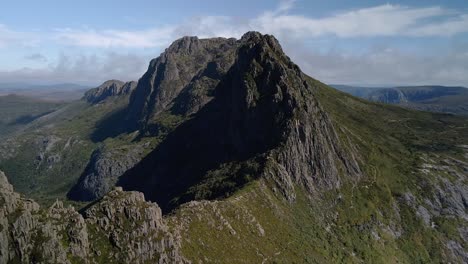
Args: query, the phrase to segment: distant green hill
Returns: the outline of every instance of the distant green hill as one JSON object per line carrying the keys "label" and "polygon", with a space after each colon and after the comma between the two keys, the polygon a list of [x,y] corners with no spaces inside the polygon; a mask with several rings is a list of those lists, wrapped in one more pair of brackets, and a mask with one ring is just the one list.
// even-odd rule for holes
{"label": "distant green hill", "polygon": [[0,96],[0,138],[4,137],[26,126],[35,120],[56,110],[64,105],[63,103],[46,101],[24,96],[14,95],[8,95],[4,96]]}
{"label": "distant green hill", "polygon": [[0,96],[12,94],[34,98],[42,100],[53,101],[71,101],[80,99],[83,95],[85,91],[90,87],[81,85],[67,83],[59,84],[41,85],[25,83],[0,83]]}

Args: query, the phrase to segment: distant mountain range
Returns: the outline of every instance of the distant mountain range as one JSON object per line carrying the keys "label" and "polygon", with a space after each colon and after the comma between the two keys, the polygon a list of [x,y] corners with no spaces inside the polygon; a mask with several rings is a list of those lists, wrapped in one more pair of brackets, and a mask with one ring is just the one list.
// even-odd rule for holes
{"label": "distant mountain range", "polygon": [[350,94],[359,97],[369,100],[389,104],[394,104],[409,108],[426,111],[449,113],[463,115],[468,115],[468,88],[463,87],[443,86],[430,85],[420,86],[381,87],[363,87],[343,85],[330,85],[339,90]]}
{"label": "distant mountain range", "polygon": [[52,101],[68,101],[80,99],[83,95],[90,87],[76,84],[69,83],[57,84],[43,85],[39,85],[24,83],[0,83],[0,96],[8,95],[12,94],[31,97],[37,99]]}

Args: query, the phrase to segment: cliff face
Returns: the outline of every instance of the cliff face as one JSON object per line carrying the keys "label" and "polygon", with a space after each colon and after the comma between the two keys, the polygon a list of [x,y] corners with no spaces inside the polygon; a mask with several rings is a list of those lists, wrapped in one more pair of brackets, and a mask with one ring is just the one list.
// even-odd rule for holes
{"label": "cliff face", "polygon": [[90,160],[83,173],[75,186],[68,192],[68,197],[73,200],[82,201],[92,201],[101,198],[113,188],[119,177],[125,173],[129,169],[139,162],[143,149],[140,145],[135,145],[130,149],[120,148],[107,150],[102,148],[99,148],[92,153]]}
{"label": "cliff face", "polygon": [[[308,85],[300,69],[283,52],[278,42],[274,37],[254,32],[248,32],[239,41],[214,39],[215,44],[228,42],[231,50],[225,53],[233,55],[232,64],[224,75],[219,74],[217,85],[212,88],[212,97],[207,103],[199,105],[200,109],[168,135],[147,157],[121,177],[118,184],[126,189],[143,191],[147,197],[158,202],[165,211],[183,202],[196,199],[224,196],[263,174],[274,175],[275,180],[290,199],[294,200],[293,184],[303,185],[311,191],[322,187],[326,189],[339,187],[340,183],[340,173],[355,178],[360,174],[358,165],[354,158],[344,152],[331,122],[315,98],[314,89]],[[177,88],[153,82],[150,86],[141,81],[132,96],[130,105],[142,105],[135,102],[140,101],[151,102],[155,97],[154,105],[148,104],[145,113],[156,114],[171,105],[175,107],[186,98],[184,92],[177,94]],[[150,65],[155,65],[168,56],[176,61],[197,49],[191,47],[197,45],[183,38],[170,46],[169,52],[182,45],[183,50],[176,49],[180,53],[165,53]],[[137,100],[138,96],[151,89],[156,95]],[[173,93],[162,102],[163,91],[170,88]],[[195,74],[183,65],[179,65],[177,71]],[[197,80],[199,75],[189,78],[176,78],[178,84],[184,80]],[[145,73],[144,79],[151,75],[153,71]]]}
{"label": "cliff face", "polygon": [[180,256],[178,242],[169,231],[162,217],[161,210],[156,204],[145,201],[143,194],[136,192],[124,192],[118,188],[110,192],[98,203],[90,207],[84,211],[84,216],[80,214],[72,207],[65,208],[59,200],[47,209],[41,209],[38,204],[15,193],[4,174],[0,171],[0,263],[14,262],[27,263],[74,263],[78,262],[89,263],[113,262],[120,263],[182,263],[186,261]]}
{"label": "cliff face", "polygon": [[196,111],[211,100],[213,90],[223,76],[232,65],[235,48],[237,44],[235,39],[214,38],[210,39],[199,39],[195,37],[185,37],[176,41],[157,58],[151,61],[148,70],[139,81],[138,85],[130,100],[128,120],[133,123],[135,128],[139,128],[151,126],[154,117],[163,110],[173,107],[175,112],[182,114],[190,114]]}
{"label": "cliff face", "polygon": [[86,92],[83,98],[90,103],[98,103],[110,97],[116,96],[129,95],[135,88],[137,84],[136,82],[132,81],[124,83],[118,80],[109,80],[97,87],[89,90]]}

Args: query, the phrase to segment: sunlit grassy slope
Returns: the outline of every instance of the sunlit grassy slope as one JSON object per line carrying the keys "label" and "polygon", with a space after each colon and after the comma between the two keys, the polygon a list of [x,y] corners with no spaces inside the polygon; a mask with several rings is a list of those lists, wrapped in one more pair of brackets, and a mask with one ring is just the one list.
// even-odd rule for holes
{"label": "sunlit grassy slope", "polygon": [[[290,204],[278,193],[274,192],[273,184],[264,179],[256,180],[230,198],[213,202],[193,202],[185,205],[168,217],[173,228],[181,233],[183,253],[190,259],[222,263],[437,263],[451,260],[461,262],[462,258],[454,257],[446,247],[448,241],[454,241],[466,249],[466,244],[461,237],[459,230],[467,227],[466,220],[448,214],[432,217],[430,226],[426,225],[415,209],[426,200],[434,200],[434,190],[444,178],[454,183],[458,180],[450,170],[461,171],[457,166],[452,167],[446,161],[451,158],[467,162],[467,154],[459,145],[468,144],[468,123],[466,119],[449,115],[412,111],[398,107],[368,102],[334,90],[313,79],[309,79],[322,105],[330,115],[343,140],[351,139],[353,147],[348,151],[355,151],[360,158],[361,167],[365,173],[364,178],[359,181],[345,181],[340,189],[322,193],[312,198],[308,197],[305,191],[299,191],[296,201]],[[423,168],[428,162],[435,166],[442,164],[450,168],[445,171],[429,170],[424,172]],[[407,196],[414,196],[414,204],[408,204]]]}

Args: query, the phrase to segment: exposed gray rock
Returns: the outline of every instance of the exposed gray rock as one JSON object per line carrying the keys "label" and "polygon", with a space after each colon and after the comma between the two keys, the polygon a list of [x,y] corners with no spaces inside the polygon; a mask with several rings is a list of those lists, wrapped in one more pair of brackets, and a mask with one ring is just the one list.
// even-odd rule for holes
{"label": "exposed gray rock", "polygon": [[426,226],[431,226],[431,216],[428,210],[424,207],[420,205],[421,206],[418,206],[416,213],[416,215],[420,217]]}
{"label": "exposed gray rock", "polygon": [[459,257],[461,262],[459,263],[468,263],[468,253],[461,244],[456,241],[451,240],[446,243],[447,248],[456,256]]}
{"label": "exposed gray rock", "polygon": [[[150,125],[152,118],[162,111],[173,106],[175,112],[183,114],[190,114],[195,112],[212,99],[214,89],[224,75],[229,69],[234,61],[235,48],[238,44],[235,39],[216,38],[206,39],[200,39],[196,37],[183,37],[172,44],[157,58],[152,60],[147,71],[139,81],[135,90],[130,99],[128,121],[137,120],[137,128]],[[182,95],[176,99],[180,93]]]}
{"label": "exposed gray rock", "polygon": [[111,190],[117,181],[117,179],[140,160],[144,150],[143,146],[134,145],[129,148],[120,148],[108,150],[101,148],[94,151],[88,164],[83,174],[68,195],[71,199],[81,201],[91,201],[102,197]]}
{"label": "exposed gray rock", "polygon": [[83,98],[90,103],[98,103],[110,97],[128,95],[134,90],[137,84],[135,81],[125,82],[127,83],[117,80],[108,80],[99,86],[95,88],[88,90],[85,94]]}
{"label": "exposed gray rock", "polygon": [[400,89],[396,88],[384,88],[386,89],[381,89],[377,91],[370,94],[369,97],[370,100],[385,103],[391,104],[404,103],[408,102],[408,97],[407,99],[405,95]]}
{"label": "exposed gray rock", "polygon": [[[182,263],[186,261],[178,253],[179,242],[173,238],[166,225],[162,217],[161,209],[154,203],[146,202],[142,193],[136,192],[123,192],[120,187],[110,192],[97,204],[88,209],[85,213],[86,222],[93,225],[97,228],[95,235],[106,235],[110,244],[116,250],[115,254],[106,256],[107,261],[122,261],[125,263],[146,263],[150,262],[155,263]],[[94,235],[91,239],[95,240],[97,239]]]}
{"label": "exposed gray rock", "polygon": [[37,204],[30,200],[21,198],[19,194],[15,193],[4,174],[0,171],[0,263],[5,263],[17,261],[21,263],[72,263],[100,263],[104,262],[123,263],[188,263],[179,253],[180,243],[178,238],[174,238],[170,232],[162,216],[161,209],[154,203],[146,202],[142,193],[134,192],[124,192],[121,188],[117,188],[106,196],[102,200],[85,211],[85,218],[72,207],[65,208],[61,202],[57,201],[48,210],[41,210]]}

